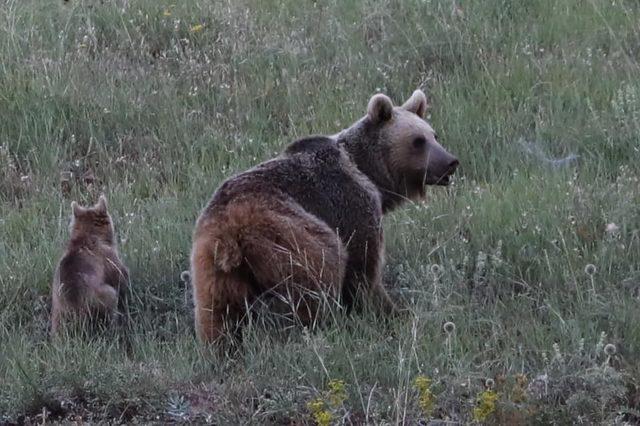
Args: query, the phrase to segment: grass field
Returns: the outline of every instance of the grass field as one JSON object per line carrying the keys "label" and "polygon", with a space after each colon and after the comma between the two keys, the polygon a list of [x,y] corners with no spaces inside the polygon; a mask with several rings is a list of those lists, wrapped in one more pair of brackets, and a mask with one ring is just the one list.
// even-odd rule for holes
{"label": "grass field", "polygon": [[[0,13],[0,423],[81,420],[95,422],[212,422],[218,424],[427,424],[430,419],[497,424],[607,424],[640,422],[640,4],[635,0],[531,1],[486,0],[230,1],[77,1],[1,0]],[[247,331],[241,352],[225,357],[196,343],[188,300],[178,275],[188,267],[192,227],[199,212],[222,179],[278,154],[288,142],[308,134],[337,132],[365,114],[368,97],[380,90],[400,104],[419,86],[427,92],[432,104],[430,120],[445,146],[459,157],[462,166],[453,187],[429,189],[428,203],[408,205],[386,217],[387,261],[384,277],[392,294],[414,313],[405,318],[385,323],[371,314],[338,318],[318,331],[269,327],[269,320],[258,320]],[[112,337],[48,339],[49,284],[66,240],[71,200],[93,204],[101,192],[107,194],[133,287],[131,354]]]}

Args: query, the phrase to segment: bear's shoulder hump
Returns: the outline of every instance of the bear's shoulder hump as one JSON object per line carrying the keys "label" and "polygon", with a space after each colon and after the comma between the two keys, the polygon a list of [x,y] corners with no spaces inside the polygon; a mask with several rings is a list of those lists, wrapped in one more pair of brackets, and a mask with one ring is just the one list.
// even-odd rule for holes
{"label": "bear's shoulder hump", "polygon": [[335,140],[325,136],[312,136],[297,140],[289,144],[285,149],[284,154],[289,155],[315,153],[319,151],[327,151],[338,150]]}

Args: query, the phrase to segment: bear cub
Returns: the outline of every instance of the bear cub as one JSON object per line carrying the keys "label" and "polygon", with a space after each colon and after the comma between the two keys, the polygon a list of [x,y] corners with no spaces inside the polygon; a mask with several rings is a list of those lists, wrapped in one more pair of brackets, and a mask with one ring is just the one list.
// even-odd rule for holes
{"label": "bear cub", "polygon": [[67,324],[86,326],[91,330],[108,327],[115,323],[123,324],[126,320],[126,295],[129,284],[129,273],[119,256],[112,219],[107,210],[107,202],[105,196],[100,196],[98,203],[92,207],[82,207],[73,201],[71,205],[73,213],[70,228],[70,238],[65,251],[56,269],[52,285],[52,304],[51,333],[54,335],[60,332],[62,327]]}
{"label": "bear cub", "polygon": [[194,294],[196,332],[202,341],[211,342],[228,333],[237,334],[248,309],[265,297],[274,296],[288,302],[294,316],[306,325],[313,325],[329,302],[338,301],[347,311],[361,306],[365,298],[369,298],[387,315],[397,310],[382,284],[381,277],[384,254],[382,216],[406,201],[425,198],[425,185],[447,185],[459,162],[439,144],[435,132],[425,120],[427,101],[424,92],[417,90],[402,106],[395,106],[386,95],[376,94],[369,101],[366,115],[349,127],[334,135],[310,137],[291,143],[281,155],[226,180],[217,190],[197,220],[191,255],[191,276]]}

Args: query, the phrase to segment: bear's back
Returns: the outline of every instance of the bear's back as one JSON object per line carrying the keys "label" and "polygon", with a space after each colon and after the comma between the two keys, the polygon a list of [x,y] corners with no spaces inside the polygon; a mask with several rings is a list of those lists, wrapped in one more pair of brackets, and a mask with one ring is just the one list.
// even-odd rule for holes
{"label": "bear's back", "polygon": [[90,236],[81,239],[77,235],[70,243],[66,252],[60,261],[58,268],[58,275],[60,282],[70,287],[81,289],[87,286],[90,279],[94,284],[102,284],[117,288],[128,284],[128,269],[122,262],[115,248],[96,241]]}
{"label": "bear's back", "polygon": [[79,306],[82,304],[88,288],[90,284],[88,281],[94,278],[99,272],[100,268],[95,257],[81,249],[72,249],[67,252],[60,261],[54,282],[55,289],[70,305]]}
{"label": "bear's back", "polygon": [[346,233],[351,233],[364,224],[377,223],[381,215],[380,196],[374,185],[358,171],[333,139],[326,137],[310,137],[293,142],[287,147],[282,155],[228,179],[217,190],[207,208],[207,213],[214,213],[223,209],[234,200],[258,197],[262,198],[269,197],[284,202],[296,202],[308,212],[321,219],[333,229],[338,229]]}

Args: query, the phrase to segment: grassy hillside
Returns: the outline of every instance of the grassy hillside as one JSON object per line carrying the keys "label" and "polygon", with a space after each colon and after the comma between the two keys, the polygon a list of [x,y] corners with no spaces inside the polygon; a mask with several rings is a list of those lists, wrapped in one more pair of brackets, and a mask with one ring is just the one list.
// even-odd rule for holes
{"label": "grassy hillside", "polygon": [[[433,418],[505,424],[640,421],[640,4],[632,0],[549,1],[466,0],[330,1],[77,1],[1,0],[0,15],[0,422],[83,419],[96,422],[171,421],[267,424],[417,424]],[[414,312],[406,318],[386,323],[370,315],[340,318],[318,332],[269,326],[269,317],[261,317],[248,329],[241,352],[226,358],[197,344],[180,272],[187,268],[193,222],[221,180],[280,152],[287,142],[311,133],[334,133],[364,115],[369,96],[380,90],[400,104],[419,86],[427,92],[432,104],[430,120],[444,144],[463,164],[453,187],[430,189],[428,203],[409,205],[386,218],[387,258],[385,278],[393,294]],[[133,349],[128,355],[115,338],[48,340],[49,283],[67,237],[71,200],[93,203],[101,192],[107,194],[133,287]]]}

